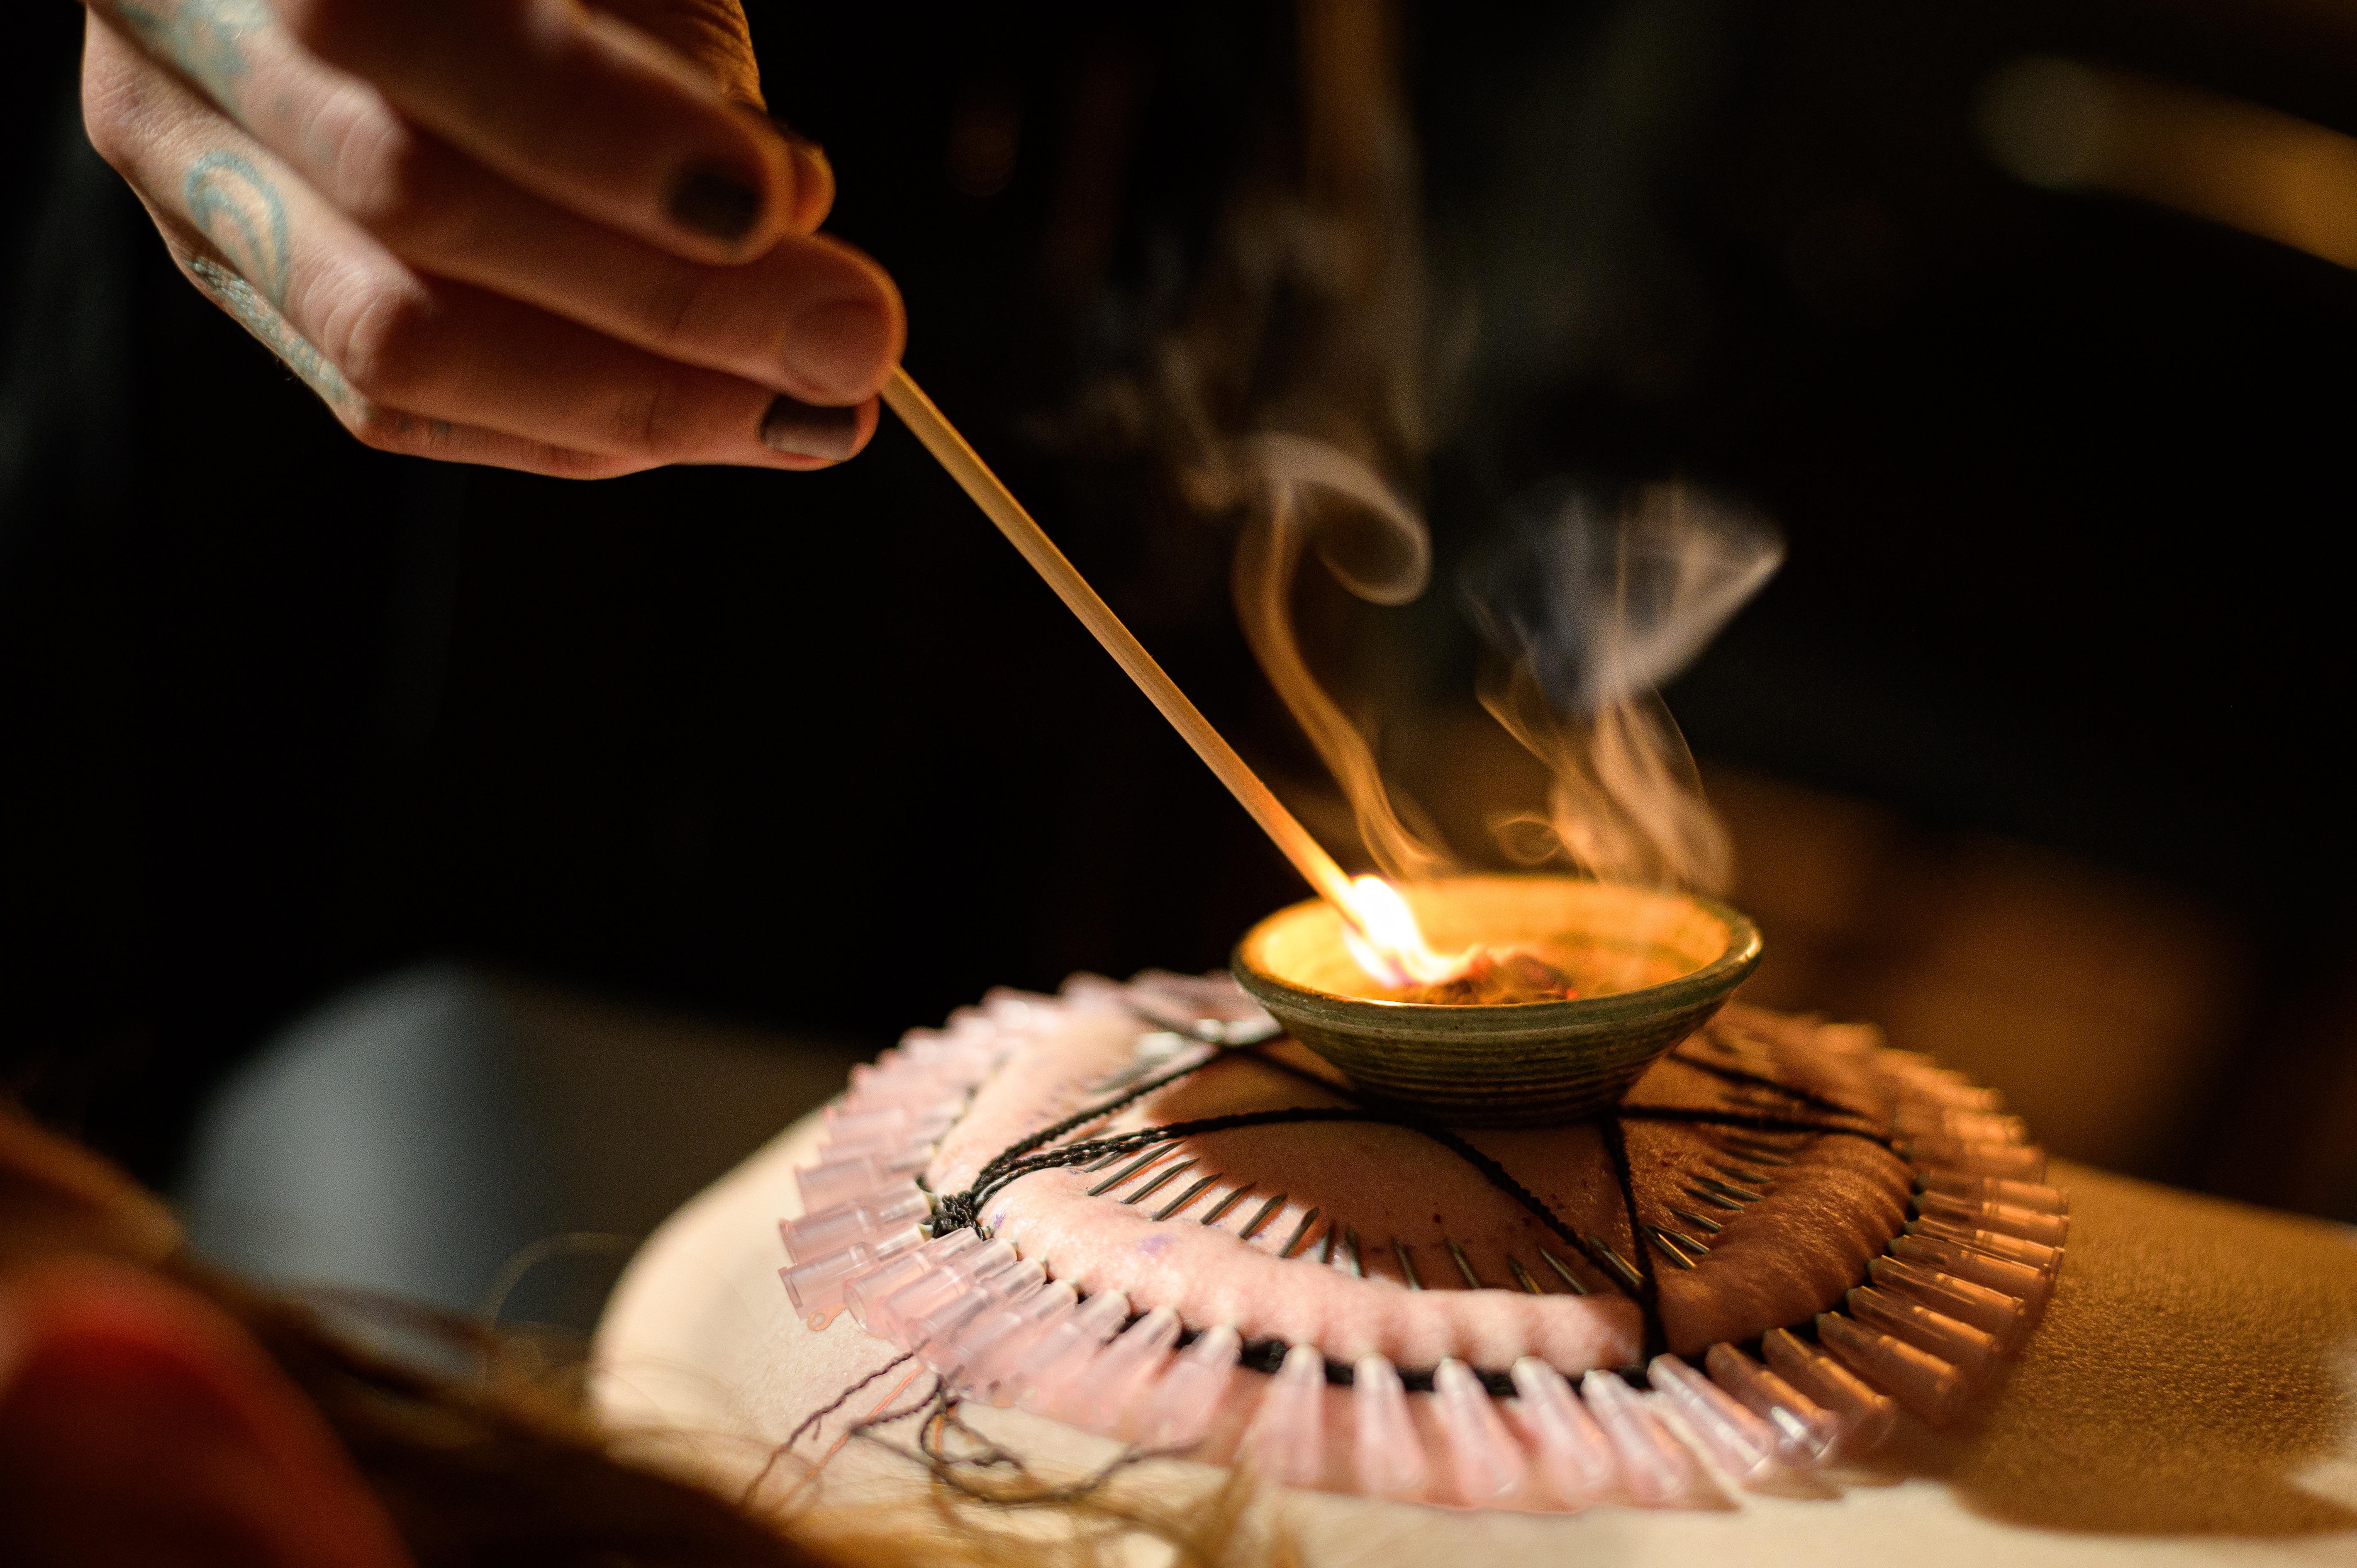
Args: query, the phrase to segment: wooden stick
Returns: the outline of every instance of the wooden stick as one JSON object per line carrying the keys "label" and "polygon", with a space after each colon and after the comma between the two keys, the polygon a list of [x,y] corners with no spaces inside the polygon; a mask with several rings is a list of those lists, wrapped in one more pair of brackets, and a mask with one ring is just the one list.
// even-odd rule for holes
{"label": "wooden stick", "polygon": [[1332,904],[1353,928],[1359,927],[1346,875],[1189,699],[905,371],[896,367],[881,397],[1114,658],[1320,896]]}

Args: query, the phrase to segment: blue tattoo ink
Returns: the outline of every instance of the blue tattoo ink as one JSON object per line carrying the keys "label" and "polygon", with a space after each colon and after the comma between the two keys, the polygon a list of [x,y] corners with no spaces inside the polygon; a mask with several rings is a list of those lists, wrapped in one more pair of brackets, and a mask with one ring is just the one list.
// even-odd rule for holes
{"label": "blue tattoo ink", "polygon": [[284,308],[291,267],[289,231],[284,203],[273,185],[247,159],[235,154],[219,151],[204,155],[191,167],[183,185],[189,217],[275,307]]}
{"label": "blue tattoo ink", "polygon": [[115,12],[152,47],[167,53],[174,65],[210,91],[226,106],[233,84],[249,70],[242,44],[247,38],[274,24],[275,17],[264,0],[181,0],[167,18],[146,7],[119,3]]}
{"label": "blue tattoo ink", "polygon": [[242,277],[210,258],[195,257],[188,264],[208,294],[310,387],[332,405],[362,415],[368,412],[365,404],[338,371],[315,347],[295,331],[276,309]]}

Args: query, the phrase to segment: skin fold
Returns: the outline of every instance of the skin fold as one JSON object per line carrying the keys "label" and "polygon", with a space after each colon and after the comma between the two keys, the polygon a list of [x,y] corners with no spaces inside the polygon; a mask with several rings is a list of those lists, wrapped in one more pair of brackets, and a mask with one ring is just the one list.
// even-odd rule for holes
{"label": "skin fold", "polygon": [[91,0],[82,82],[85,121],[94,146],[133,185],[188,280],[286,363],[358,438],[382,449],[593,478],[678,462],[815,468],[854,455],[874,432],[877,392],[904,345],[905,315],[892,281],[867,257],[817,231],[834,199],[834,175],[823,155],[767,119],[744,17],[735,0],[636,0],[594,7],[539,0]]}

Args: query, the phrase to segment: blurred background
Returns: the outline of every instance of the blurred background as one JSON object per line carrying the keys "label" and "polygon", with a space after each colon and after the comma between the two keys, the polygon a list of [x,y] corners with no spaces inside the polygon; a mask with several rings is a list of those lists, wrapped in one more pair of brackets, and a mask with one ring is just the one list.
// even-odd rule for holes
{"label": "blurred background", "polygon": [[[1406,610],[1304,604],[1318,661],[1347,703],[1380,709],[1382,756],[1471,856],[1486,806],[1532,780],[1473,698],[1475,648],[1448,584],[1512,497],[1545,478],[1691,479],[1776,520],[1788,565],[1668,696],[1737,842],[1739,900],[1768,936],[1753,1001],[1864,1019],[2002,1088],[2056,1153],[2194,1188],[2357,1220],[2357,841],[2338,750],[2350,666],[2339,540],[2356,518],[2357,143],[2357,13],[2308,0],[1894,7],[1854,0],[1592,0],[1547,7],[1407,6],[1395,40],[1428,250],[1437,589]],[[230,1257],[476,1300],[525,1234],[608,1255],[838,1081],[845,1065],[1000,983],[1049,989],[1072,970],[1211,969],[1251,920],[1299,891],[1246,820],[920,450],[889,420],[866,456],[823,476],[681,470],[588,486],[386,457],[350,443],[307,391],[178,279],[136,203],[87,148],[73,102],[81,12],[58,4],[14,19],[0,189],[0,1065],[25,1101],[181,1197]],[[1286,6],[804,8],[752,3],[772,110],[827,146],[842,188],[832,227],[890,267],[909,301],[911,367],[1207,711],[1319,822],[1314,762],[1252,663],[1227,596],[1232,532],[1178,504],[1134,389],[1233,242],[1234,192],[1297,159],[1304,26]],[[253,1171],[313,1172],[310,1262],[248,1208]],[[336,1262],[325,1235],[384,1228],[385,1188],[411,1195],[407,1263]],[[536,1314],[587,1321],[596,1283],[550,1287]],[[469,1252],[457,1210],[500,1210]]]}

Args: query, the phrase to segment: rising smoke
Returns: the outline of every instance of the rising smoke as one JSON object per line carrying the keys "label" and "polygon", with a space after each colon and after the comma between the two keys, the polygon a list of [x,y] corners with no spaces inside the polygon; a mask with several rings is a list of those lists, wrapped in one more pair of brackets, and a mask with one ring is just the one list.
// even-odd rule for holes
{"label": "rising smoke", "polygon": [[[1301,563],[1312,543],[1328,569],[1356,596],[1377,605],[1402,606],[1422,596],[1430,576],[1430,539],[1422,516],[1364,463],[1326,442],[1287,434],[1268,434],[1232,446],[1215,485],[1246,510],[1232,579],[1239,620],[1257,660],[1348,799],[1361,840],[1381,872],[1396,881],[1424,880],[1453,868],[1430,829],[1413,829],[1383,779],[1366,736],[1313,675],[1300,648],[1291,605]],[[1215,481],[1200,470],[1192,488],[1198,496],[1211,495]]]}
{"label": "rising smoke", "polygon": [[[1391,7],[1361,0],[1300,0],[1300,120],[1291,175],[1264,170],[1239,188],[1194,308],[1161,346],[1149,395],[1167,452],[1196,507],[1243,518],[1233,580],[1238,616],[1262,667],[1345,794],[1367,853],[1394,881],[1425,880],[1457,865],[1419,810],[1387,788],[1365,733],[1309,670],[1292,608],[1304,556],[1314,551],[1346,589],[1374,605],[1405,605],[1426,590],[1433,553],[1415,493],[1432,439],[1426,405],[1437,400],[1416,160],[1398,70],[1399,23]],[[1564,862],[1600,879],[1717,890],[1730,871],[1726,835],[1704,803],[1690,755],[1653,687],[1681,670],[1777,567],[1782,546],[1765,526],[1672,486],[1645,489],[1622,507],[1557,484],[1514,509],[1507,542],[1482,559],[1465,581],[1467,605],[1501,661],[1481,694],[1485,707],[1549,772],[1544,809],[1494,816],[1501,850],[1519,865]]]}
{"label": "rising smoke", "polygon": [[1562,482],[1543,487],[1514,508],[1508,537],[1469,569],[1463,585],[1466,606],[1500,660],[1480,693],[1484,707],[1548,769],[1544,811],[1494,816],[1491,825],[1508,856],[1526,865],[1562,860],[1601,880],[1723,892],[1733,870],[1727,835],[1705,801],[1689,751],[1655,689],[1686,667],[1781,563],[1782,541],[1768,525],[1674,484],[1644,487],[1622,507]]}

